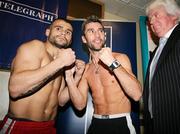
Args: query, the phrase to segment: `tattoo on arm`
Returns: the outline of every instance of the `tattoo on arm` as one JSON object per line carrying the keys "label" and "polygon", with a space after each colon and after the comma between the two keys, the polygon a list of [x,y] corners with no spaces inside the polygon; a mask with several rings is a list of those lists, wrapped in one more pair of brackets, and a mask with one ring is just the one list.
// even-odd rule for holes
{"label": "tattoo on arm", "polygon": [[61,74],[62,73],[62,69],[55,71],[54,73],[50,75],[45,78],[37,85],[36,85],[26,92],[19,95],[19,96],[15,98],[11,98],[12,100],[16,100],[27,97],[31,95],[32,95],[38,91],[47,84],[51,81],[58,77],[60,73]]}

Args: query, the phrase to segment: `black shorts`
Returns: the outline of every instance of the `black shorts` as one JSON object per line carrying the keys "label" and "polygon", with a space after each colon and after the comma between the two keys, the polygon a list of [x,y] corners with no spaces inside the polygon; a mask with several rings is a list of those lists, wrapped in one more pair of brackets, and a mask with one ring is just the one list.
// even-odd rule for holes
{"label": "black shorts", "polygon": [[121,117],[109,119],[103,118],[102,119],[93,117],[92,120],[91,124],[88,130],[87,134],[136,134],[135,129],[132,123],[132,121],[130,115],[128,116]]}

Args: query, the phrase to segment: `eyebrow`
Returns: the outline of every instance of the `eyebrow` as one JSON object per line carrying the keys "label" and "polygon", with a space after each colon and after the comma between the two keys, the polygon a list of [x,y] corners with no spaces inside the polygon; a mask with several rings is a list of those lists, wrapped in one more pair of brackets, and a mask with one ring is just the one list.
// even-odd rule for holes
{"label": "eyebrow", "polygon": [[[56,27],[64,28],[64,27],[60,25],[56,25],[53,27],[58,28]],[[67,28],[66,30],[70,31],[71,32],[74,30]]]}
{"label": "eyebrow", "polygon": [[[91,30],[96,30],[93,28],[87,28],[86,31]],[[102,28],[98,28],[98,30],[103,30],[105,28],[100,27]]]}

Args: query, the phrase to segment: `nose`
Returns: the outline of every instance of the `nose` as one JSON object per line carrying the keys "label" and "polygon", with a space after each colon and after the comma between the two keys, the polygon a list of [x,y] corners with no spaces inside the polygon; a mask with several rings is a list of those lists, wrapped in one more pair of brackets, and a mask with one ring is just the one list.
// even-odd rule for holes
{"label": "nose", "polygon": [[100,36],[100,31],[98,30],[96,31],[95,32],[95,36],[98,37]]}
{"label": "nose", "polygon": [[59,31],[61,35],[65,35],[66,33],[66,31],[62,29],[62,30]]}

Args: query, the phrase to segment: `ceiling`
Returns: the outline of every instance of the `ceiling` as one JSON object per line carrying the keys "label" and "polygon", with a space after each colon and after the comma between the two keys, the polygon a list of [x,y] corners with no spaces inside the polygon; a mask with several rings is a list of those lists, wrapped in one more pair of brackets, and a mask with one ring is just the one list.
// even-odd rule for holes
{"label": "ceiling", "polygon": [[[115,15],[122,17],[126,19],[134,21],[138,21],[139,20],[139,16],[145,15],[145,9],[147,5],[151,0],[95,0],[102,3],[104,3],[104,7],[106,11],[107,12],[108,12]],[[180,1],[180,0],[176,0],[178,3],[179,5]]]}
{"label": "ceiling", "polygon": [[138,21],[139,17],[140,16],[145,15],[145,8],[148,2],[152,1],[150,0],[96,0],[103,3],[104,3],[104,7],[107,13],[108,12],[112,14],[116,14],[114,15],[120,16],[126,19],[134,21]]}

